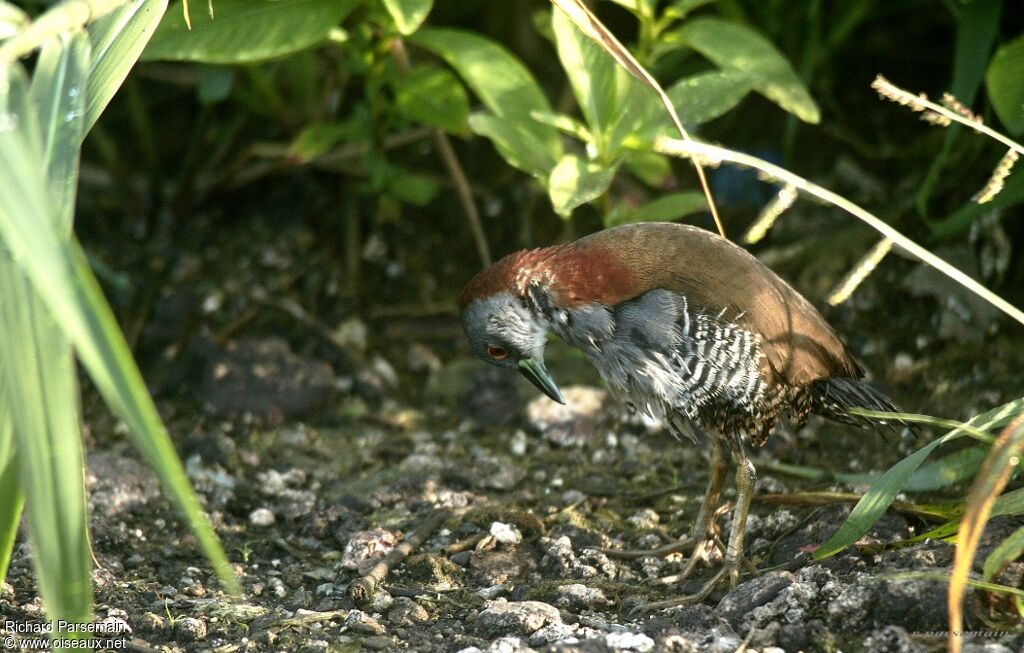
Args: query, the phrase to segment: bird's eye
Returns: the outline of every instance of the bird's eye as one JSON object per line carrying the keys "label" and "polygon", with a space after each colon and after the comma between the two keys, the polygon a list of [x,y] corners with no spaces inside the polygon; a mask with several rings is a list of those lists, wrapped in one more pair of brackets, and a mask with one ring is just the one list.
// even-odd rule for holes
{"label": "bird's eye", "polygon": [[508,355],[508,352],[504,348],[497,346],[488,346],[487,351],[488,355],[494,359],[499,360],[505,359]]}

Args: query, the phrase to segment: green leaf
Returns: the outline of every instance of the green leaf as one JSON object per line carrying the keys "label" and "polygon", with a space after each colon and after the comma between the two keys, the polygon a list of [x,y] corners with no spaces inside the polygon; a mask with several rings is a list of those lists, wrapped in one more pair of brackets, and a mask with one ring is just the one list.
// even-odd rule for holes
{"label": "green leaf", "polygon": [[1000,47],[993,56],[986,75],[986,83],[989,97],[998,116],[1009,133],[1016,135],[1024,132],[1024,80],[1024,34]]}
{"label": "green leaf", "polygon": [[542,124],[549,125],[568,135],[572,136],[585,143],[593,143],[593,137],[587,128],[583,123],[568,115],[549,112],[537,111],[532,111],[531,117]]}
{"label": "green leaf", "polygon": [[[112,313],[78,243],[57,225],[63,218],[43,175],[42,151],[33,112],[20,105],[11,106],[0,102],[0,115],[18,128],[0,129],[0,240],[31,284],[36,296],[41,298],[51,319],[71,342],[98,389],[115,413],[129,425],[129,431],[140,451],[160,477],[168,494],[177,502],[201,546],[228,589],[237,593],[238,586],[226,557],[195,496]],[[7,77],[0,89],[20,87],[23,74],[19,66],[0,67],[0,76]],[[84,592],[77,582],[65,578],[65,591]],[[81,464],[72,475],[62,474],[63,480],[81,482]],[[30,455],[19,446],[18,454],[26,469],[31,466]],[[41,504],[48,510],[65,510],[57,505]],[[80,509],[68,504],[67,511]],[[47,600],[50,610],[56,607]]]}
{"label": "green leaf", "polygon": [[337,123],[312,123],[303,128],[289,145],[287,156],[290,161],[297,164],[304,164],[327,152],[337,144],[353,137],[357,128],[355,124],[348,122],[341,122]]}
{"label": "green leaf", "polygon": [[754,80],[746,73],[736,70],[723,70],[701,73],[679,80],[666,91],[682,120],[688,124],[703,124],[724,114],[736,106],[754,86]]}
{"label": "green leaf", "polygon": [[615,3],[627,9],[636,16],[649,19],[653,18],[657,3],[657,0],[611,0]]}
{"label": "green leaf", "polygon": [[167,12],[142,55],[144,61],[165,60],[229,64],[250,63],[284,56],[313,46],[326,40],[333,29],[359,4],[360,0],[217,0],[214,19],[204,12],[193,12],[192,29],[188,29],[180,8],[176,6]]}
{"label": "green leaf", "polygon": [[908,481],[902,490],[909,492],[924,492],[937,490],[971,478],[975,475],[987,453],[987,449],[983,447],[970,447],[952,453],[937,460],[922,466],[916,472]]}
{"label": "green leaf", "polygon": [[386,191],[393,197],[406,203],[421,207],[430,203],[437,195],[439,188],[437,181],[427,176],[415,174],[398,167],[394,167]]}
{"label": "green leaf", "polygon": [[0,41],[8,38],[20,31],[31,22],[30,16],[18,7],[5,0],[0,2]]}
{"label": "green leaf", "polygon": [[[51,622],[89,623],[92,609],[91,562],[89,553],[81,435],[79,427],[76,369],[70,345],[16,261],[17,251],[0,249],[0,325],[0,365],[5,371],[2,386],[15,437],[21,487],[28,504],[27,521],[32,534],[36,574]],[[90,51],[87,36],[82,31],[73,36],[52,37],[42,48],[31,87],[18,63],[0,68],[0,116],[14,117],[13,129],[0,130],[0,196],[0,220],[11,210],[8,204],[37,189],[55,208],[35,216],[40,230],[56,233],[70,232],[78,157],[85,113],[84,96]],[[16,174],[32,176],[31,188],[11,189]],[[2,171],[13,165],[24,170],[8,175]],[[7,469],[3,483],[10,484],[13,470]]]}
{"label": "green leaf", "polygon": [[401,34],[408,36],[416,31],[424,21],[431,10],[434,0],[383,0],[384,5],[394,21]]}
{"label": "green leaf", "polygon": [[7,391],[4,385],[3,372],[0,368],[0,498],[0,561],[0,585],[4,582],[18,531],[24,500],[24,496],[21,490],[14,436],[10,419],[10,412],[7,406]]}
{"label": "green leaf", "polygon": [[681,19],[696,9],[705,5],[718,0],[674,0],[665,10],[665,17],[673,19]]}
{"label": "green leaf", "polygon": [[[438,55],[451,65],[498,120],[487,119],[477,116],[470,117],[470,127],[477,133],[492,139],[499,151],[511,164],[532,174],[546,176],[562,155],[562,142],[556,129],[533,120],[530,115],[535,111],[551,113],[551,107],[531,73],[512,53],[496,42],[467,31],[424,27],[410,37],[411,42]],[[517,162],[513,162],[506,154],[513,154]]]}
{"label": "green leaf", "polygon": [[630,172],[650,187],[660,189],[666,182],[671,173],[671,162],[668,157],[647,150],[636,150],[628,153],[624,158],[624,163]]}
{"label": "green leaf", "polygon": [[992,580],[1005,565],[1018,559],[1024,554],[1024,526],[1022,526],[1001,542],[995,548],[987,557],[983,566],[983,580]]}
{"label": "green leaf", "polygon": [[648,119],[656,104],[653,94],[644,88],[608,54],[590,38],[579,30],[565,12],[555,10],[553,17],[553,26],[559,58],[567,74],[596,149],[599,160],[610,161],[616,157],[625,137]]}
{"label": "green leaf", "polygon": [[557,160],[553,158],[551,150],[538,140],[534,133],[524,128],[522,121],[509,120],[485,113],[477,113],[469,116],[469,125],[474,133],[488,138],[492,141],[499,153],[510,165],[530,174],[546,184],[551,171]]}
{"label": "green leaf", "polygon": [[395,106],[400,113],[413,121],[429,126],[437,127],[454,134],[466,134],[468,130],[469,102],[463,86],[453,74],[447,70],[430,66],[419,66],[404,74],[396,76],[392,81],[395,94]]}
{"label": "green leaf", "polygon": [[724,70],[738,71],[749,76],[753,88],[783,108],[806,122],[817,123],[820,119],[819,109],[802,82],[789,63],[771,43],[758,33],[744,26],[714,18],[703,17],[690,20],[678,29],[665,35],[665,39],[676,39],[696,50]]}
{"label": "green leaf", "polygon": [[134,0],[88,24],[87,30],[92,48],[92,60],[88,83],[85,132],[90,130],[126,77],[155,30],[167,8],[167,0]]}
{"label": "green leaf", "polygon": [[624,222],[630,223],[643,222],[658,222],[673,221],[688,215],[708,210],[705,196],[699,192],[681,192],[672,193],[656,199],[632,211]]}
{"label": "green leaf", "polygon": [[549,193],[554,209],[561,216],[568,217],[575,208],[600,196],[608,187],[617,169],[617,165],[607,166],[582,159],[571,153],[563,157],[551,172],[550,179],[548,183]]}
{"label": "green leaf", "polygon": [[[841,551],[864,535],[891,504],[895,497],[905,486],[908,480],[932,451],[942,444],[964,435],[963,429],[954,429],[898,462],[882,475],[856,505],[838,531],[814,553],[814,559],[823,559]],[[967,426],[981,430],[996,428],[1024,410],[1024,399],[1017,399],[967,421]]]}

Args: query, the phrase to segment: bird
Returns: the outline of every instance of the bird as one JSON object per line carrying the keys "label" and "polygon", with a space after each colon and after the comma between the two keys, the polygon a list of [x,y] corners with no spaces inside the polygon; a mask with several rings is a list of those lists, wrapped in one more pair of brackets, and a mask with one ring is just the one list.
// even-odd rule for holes
{"label": "bird", "polygon": [[840,337],[808,300],[746,250],[708,230],[678,223],[636,223],[604,229],[569,243],[511,253],[475,275],[458,296],[461,321],[472,352],[487,363],[519,372],[552,400],[566,403],[544,362],[544,351],[550,333],[579,349],[601,375],[611,394],[632,409],[663,420],[672,434],[698,443],[698,435],[710,442],[709,484],[689,536],[678,543],[694,549],[680,577],[689,576],[710,536],[728,466],[727,450],[735,464],[737,497],[721,568],[695,593],[645,605],[648,610],[702,601],[724,582],[736,586],[743,557],[745,525],[757,476],[748,448],[761,446],[784,417],[801,428],[812,412],[835,421],[883,430],[900,421],[878,422],[850,412],[855,408],[899,413],[890,397],[864,380],[864,372]]}

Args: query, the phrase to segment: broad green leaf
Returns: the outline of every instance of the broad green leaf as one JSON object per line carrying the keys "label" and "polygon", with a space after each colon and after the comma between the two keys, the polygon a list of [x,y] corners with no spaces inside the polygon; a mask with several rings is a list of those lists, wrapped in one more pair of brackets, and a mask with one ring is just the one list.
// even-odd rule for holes
{"label": "broad green leaf", "polygon": [[671,173],[671,161],[668,157],[646,150],[639,149],[628,152],[625,156],[623,162],[629,171],[650,187],[661,190]]}
{"label": "broad green leaf", "polygon": [[[27,502],[27,520],[32,536],[36,574],[50,620],[82,624],[91,620],[92,593],[82,452],[75,363],[68,341],[15,259],[17,251],[0,248],[0,326],[0,365],[5,371],[3,387],[15,437],[21,487]],[[0,68],[0,115],[15,117],[13,128],[0,131],[0,171],[12,165],[23,167],[33,188],[14,191],[20,194],[40,189],[49,203],[47,210],[35,216],[39,230],[55,234],[70,232],[78,157],[85,115],[84,94],[90,51],[87,36],[82,31],[73,36],[58,36],[44,43],[30,88],[19,63]],[[11,194],[12,176],[0,172],[0,195]],[[0,200],[0,220],[11,210],[7,198]]]}
{"label": "broad green leaf", "polygon": [[701,17],[689,21],[677,30],[665,35],[666,39],[675,39],[693,48],[724,70],[733,70],[748,74],[753,88],[786,110],[808,123],[817,123],[820,119],[819,109],[802,82],[789,63],[775,47],[761,35],[747,27],[715,18]]}
{"label": "broad green leaf", "polygon": [[640,222],[656,222],[673,221],[685,216],[700,212],[707,211],[707,202],[703,193],[697,192],[680,192],[666,195],[639,207],[630,213],[625,222],[633,223]]}
{"label": "broad green leaf", "polygon": [[986,76],[986,83],[989,97],[1000,120],[1010,133],[1016,135],[1024,132],[1024,80],[1024,34],[1000,47],[991,60]]}
{"label": "broad green leaf", "polygon": [[558,131],[531,118],[532,111],[551,112],[551,107],[530,71],[510,52],[500,44],[468,31],[424,27],[410,37],[411,42],[438,55],[454,68],[488,109],[501,120],[482,120],[471,116],[471,128],[477,133],[491,138],[493,134],[501,134],[502,142],[492,139],[503,156],[513,148],[519,163],[528,162],[529,168],[509,161],[513,165],[534,174],[541,168],[545,177],[562,155],[562,144]]}
{"label": "broad green leaf", "polygon": [[550,172],[557,162],[552,156],[552,151],[536,138],[534,133],[525,129],[522,121],[508,120],[491,114],[477,113],[469,116],[469,125],[474,133],[489,138],[503,158],[511,165],[534,176],[546,184]]}
{"label": "broad green leaf", "polygon": [[384,5],[401,33],[407,36],[415,32],[427,17],[433,5],[433,0],[383,0]]}
{"label": "broad green leaf", "polygon": [[430,203],[437,195],[439,188],[438,182],[429,177],[412,173],[396,166],[392,169],[392,174],[387,187],[387,192],[393,197],[406,203],[421,207]]}
{"label": "broad green leaf", "polygon": [[[885,511],[925,459],[940,445],[964,435],[964,430],[957,427],[897,463],[881,476],[852,510],[850,515],[837,532],[814,553],[814,559],[822,559],[838,553],[864,535]],[[1014,416],[1024,411],[1024,399],[1017,399],[967,421],[967,426],[981,430],[996,428],[1008,422]]]}
{"label": "broad green leaf", "polygon": [[668,5],[664,12],[666,18],[677,19],[681,19],[696,9],[705,5],[718,0],[676,0]]}
{"label": "broad green leaf", "polygon": [[[701,73],[679,80],[666,91],[682,121],[689,125],[699,125],[712,120],[724,114],[736,106],[753,88],[753,82],[750,76],[738,70],[718,70]],[[678,133],[663,110],[659,113],[653,113],[636,134],[640,143],[651,143],[660,135],[674,136]]]}
{"label": "broad green leaf", "polygon": [[134,0],[88,24],[87,30],[92,48],[92,62],[89,74],[86,101],[85,133],[89,131],[131,70],[167,8],[167,0]]}
{"label": "broad green leaf", "polygon": [[[630,74],[588,36],[579,30],[565,12],[556,10],[552,21],[559,58],[570,82],[600,159],[609,162],[615,158],[624,137],[631,129],[619,127],[624,124],[641,125],[646,116],[642,102],[643,96],[651,95],[647,110],[655,103],[652,94],[641,87]],[[640,102],[633,101],[639,96]]]}
{"label": "broad green leaf", "polygon": [[572,136],[585,143],[593,144],[593,137],[587,128],[583,123],[568,115],[541,111],[532,111],[531,117],[542,124],[549,125],[568,135]]}
{"label": "broad green leaf", "polygon": [[607,166],[582,159],[572,153],[563,157],[552,171],[548,185],[550,197],[555,211],[563,217],[568,217],[575,208],[598,197],[606,191],[616,171],[617,165]]}
{"label": "broad green leaf", "polygon": [[909,480],[903,490],[909,492],[924,492],[937,490],[971,478],[975,475],[982,461],[987,453],[987,449],[983,447],[970,447],[950,454],[930,463],[921,466]]}
{"label": "broad green leaf", "polygon": [[752,78],[747,74],[737,70],[723,70],[701,73],[679,80],[666,91],[682,120],[688,124],[702,124],[718,117],[735,107],[754,86]]}
{"label": "broad green leaf", "polygon": [[983,565],[983,580],[992,580],[1005,565],[1018,559],[1024,554],[1024,526],[1022,526],[1001,542],[995,548],[987,557]]}
{"label": "broad green leaf", "polygon": [[430,66],[420,66],[394,78],[395,106],[401,114],[416,122],[429,126],[437,127],[454,134],[466,134],[468,130],[469,102],[463,86],[453,74],[447,70]]}
{"label": "broad green leaf", "polygon": [[360,0],[216,0],[214,19],[204,12],[193,12],[192,29],[188,29],[179,6],[167,11],[142,55],[142,61],[166,60],[229,64],[250,63],[284,56],[313,46],[326,40],[333,29],[359,4]]}

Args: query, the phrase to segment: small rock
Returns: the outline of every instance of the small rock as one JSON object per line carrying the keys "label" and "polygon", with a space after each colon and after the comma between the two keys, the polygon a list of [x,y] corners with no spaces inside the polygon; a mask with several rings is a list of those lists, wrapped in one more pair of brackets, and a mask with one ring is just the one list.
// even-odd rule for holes
{"label": "small rock", "polygon": [[608,600],[599,588],[592,588],[580,583],[574,583],[559,587],[556,593],[556,604],[574,610],[591,609],[608,604]]}
{"label": "small rock", "polygon": [[329,650],[329,642],[321,639],[309,640],[299,649],[300,653],[327,653]]}
{"label": "small rock", "polygon": [[488,607],[480,613],[476,622],[476,628],[485,636],[494,636],[507,634],[530,635],[546,625],[561,623],[561,617],[557,608],[546,603],[535,601],[509,602],[500,601],[488,602]]}
{"label": "small rock", "polygon": [[635,651],[639,653],[646,653],[654,648],[655,644],[651,638],[642,633],[618,632],[608,633],[605,637],[605,641],[608,646],[617,650]]}
{"label": "small rock", "polygon": [[527,405],[527,420],[547,439],[558,446],[579,446],[591,440],[595,434],[598,417],[607,395],[604,390],[583,386],[569,386],[562,389],[562,395],[566,402],[564,405],[552,401],[545,396],[538,396]]}
{"label": "small rock", "polygon": [[188,641],[199,641],[205,639],[207,635],[207,626],[206,622],[200,619],[192,617],[183,617],[178,619],[174,623],[174,627],[175,631],[179,636]]}
{"label": "small rock", "polygon": [[257,508],[250,513],[249,518],[250,524],[257,527],[268,527],[274,524],[276,520],[274,513],[270,510],[266,508]]}
{"label": "small rock", "polygon": [[575,626],[563,623],[554,623],[543,627],[536,631],[530,636],[528,641],[531,646],[542,646],[564,641],[575,637],[577,630]]}
{"label": "small rock", "polygon": [[928,648],[912,639],[905,629],[894,625],[889,625],[871,633],[864,642],[864,650],[874,653],[925,653]]}
{"label": "small rock", "polygon": [[638,528],[649,529],[656,527],[660,520],[658,513],[652,509],[648,508],[636,513],[627,518],[628,522]]}
{"label": "small rock", "polygon": [[490,525],[490,534],[498,544],[516,545],[522,542],[523,537],[520,531],[513,525],[495,521]]}
{"label": "small rock", "polygon": [[793,582],[794,578],[790,572],[766,573],[730,590],[722,599],[718,605],[718,610],[721,615],[731,622],[735,622],[741,620],[753,610],[768,603]]}
{"label": "small rock", "polygon": [[388,623],[392,625],[413,625],[430,620],[429,613],[420,605],[410,598],[406,597],[398,597],[394,601],[392,608],[388,611],[387,616]]}
{"label": "small rock", "polygon": [[421,343],[415,342],[409,346],[406,356],[406,364],[409,370],[415,373],[436,373],[442,369],[443,365],[442,361],[432,349]]}
{"label": "small rock", "polygon": [[348,614],[344,622],[344,627],[349,630],[359,633],[369,635],[383,635],[385,631],[384,626],[378,621],[366,613],[357,609],[353,609]]}
{"label": "small rock", "polygon": [[374,562],[386,556],[397,545],[398,540],[394,533],[380,528],[358,532],[351,536],[344,551],[341,562],[343,569],[358,570],[369,562]]}

